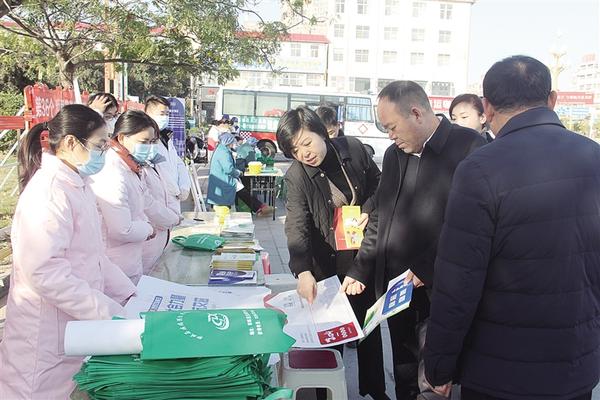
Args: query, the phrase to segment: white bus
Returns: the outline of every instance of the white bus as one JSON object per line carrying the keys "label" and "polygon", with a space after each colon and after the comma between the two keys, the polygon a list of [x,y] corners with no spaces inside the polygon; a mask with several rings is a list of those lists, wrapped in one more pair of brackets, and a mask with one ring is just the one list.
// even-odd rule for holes
{"label": "white bus", "polygon": [[376,157],[383,157],[385,150],[391,143],[387,135],[376,121],[375,103],[374,98],[368,95],[301,91],[253,90],[245,89],[221,88],[217,96],[215,115],[218,119],[222,114],[227,114],[231,117],[238,117],[240,130],[243,137],[253,136],[259,140],[258,147],[265,155],[274,156],[278,149],[275,135],[280,117],[287,111],[302,105],[315,109],[321,105],[329,105],[337,109],[338,118],[346,136],[353,136],[361,140],[369,152]]}

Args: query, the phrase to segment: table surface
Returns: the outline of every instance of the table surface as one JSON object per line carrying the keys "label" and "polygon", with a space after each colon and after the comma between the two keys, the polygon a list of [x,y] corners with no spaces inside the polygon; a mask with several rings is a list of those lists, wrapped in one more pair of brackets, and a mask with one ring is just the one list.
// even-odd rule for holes
{"label": "table surface", "polygon": [[[210,270],[210,265],[213,253],[186,249],[169,241],[169,243],[149,274],[153,277],[177,283],[189,285],[208,285]],[[183,213],[184,219],[181,226],[174,228],[171,232],[171,237],[205,233],[212,234],[219,234],[220,228],[216,221],[214,212],[190,212]],[[252,223],[251,213],[230,213],[230,222],[242,224]],[[257,285],[264,285],[264,273],[260,256],[252,267],[257,273]],[[204,221],[194,221],[193,218],[201,219]]]}
{"label": "table surface", "polygon": [[248,171],[244,172],[244,176],[249,177],[281,177],[284,175],[282,170],[279,168],[274,167],[274,171],[265,172],[265,173],[261,172],[260,174],[252,174]]}

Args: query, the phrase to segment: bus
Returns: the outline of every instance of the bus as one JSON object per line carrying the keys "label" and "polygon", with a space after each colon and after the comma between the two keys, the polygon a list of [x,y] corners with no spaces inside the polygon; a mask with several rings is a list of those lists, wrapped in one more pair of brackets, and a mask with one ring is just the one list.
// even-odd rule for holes
{"label": "bus", "polygon": [[382,157],[391,143],[387,134],[376,120],[375,98],[369,95],[298,91],[257,90],[245,89],[222,88],[217,94],[215,114],[217,118],[221,115],[226,114],[239,119],[240,132],[243,138],[254,137],[259,140],[258,145],[259,150],[267,156],[274,157],[278,150],[275,133],[281,116],[287,111],[302,105],[315,109],[322,105],[328,105],[335,108],[345,135],[356,137],[363,143],[371,156]]}

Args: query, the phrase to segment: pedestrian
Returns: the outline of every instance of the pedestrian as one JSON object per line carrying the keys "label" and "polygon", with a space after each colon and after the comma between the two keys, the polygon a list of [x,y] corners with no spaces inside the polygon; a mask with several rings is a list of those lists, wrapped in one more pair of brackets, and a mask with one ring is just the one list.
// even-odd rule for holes
{"label": "pedestrian", "polygon": [[[83,105],[67,105],[50,121],[33,126],[23,138],[19,151],[19,169],[22,192],[19,198],[12,224],[11,237],[13,260],[3,336],[0,346],[0,399],[68,399],[75,387],[72,377],[81,367],[84,357],[65,357],[63,341],[67,321],[110,319],[115,316],[125,317],[125,312],[121,304],[135,292],[135,287],[116,265],[109,261],[105,254],[99,217],[94,196],[89,187],[89,177],[102,169],[107,145],[106,124],[97,112]],[[47,135],[47,149],[42,151],[41,138]]]}
{"label": "pedestrian", "polygon": [[145,112],[154,119],[158,126],[160,131],[159,136],[160,139],[157,145],[158,154],[162,155],[167,161],[156,165],[156,168],[166,185],[172,203],[178,205],[178,214],[180,211],[180,202],[185,201],[189,196],[191,189],[191,181],[188,170],[182,159],[178,154],[173,141],[173,131],[168,128],[169,118],[169,111],[170,105],[168,100],[163,97],[157,96],[150,96],[145,103]]}
{"label": "pedestrian", "polygon": [[485,116],[482,101],[479,96],[472,94],[461,94],[453,99],[449,108],[449,113],[451,117],[451,121],[461,126],[473,129],[483,135],[488,143],[494,140],[495,136],[488,127]]}
{"label": "pedestrian", "polygon": [[424,361],[427,380],[440,393],[447,392],[452,381],[460,379],[462,399],[513,400],[550,399],[560,400],[589,399],[600,377],[600,148],[596,142],[565,129],[553,109],[558,95],[551,88],[551,72],[541,61],[525,56],[514,56],[495,63],[486,74],[483,83],[485,113],[492,130],[498,134],[496,140],[467,157],[456,170],[437,254],[430,321],[426,337]]}
{"label": "pedestrian", "polygon": [[[337,251],[334,230],[334,210],[348,204],[362,207],[361,219],[358,223],[363,230],[373,208],[373,196],[379,183],[380,171],[366,152],[361,142],[354,138],[330,138],[323,123],[317,114],[307,107],[299,107],[284,114],[280,120],[277,130],[277,141],[285,156],[294,160],[285,176],[287,193],[285,229],[290,257],[289,267],[298,280],[297,287],[298,294],[312,304],[315,298],[317,281],[336,276],[342,281],[357,252],[349,249]],[[387,399],[385,392],[385,378],[380,330],[376,329],[368,338],[358,345],[359,379],[359,391],[362,396],[370,395],[375,399]],[[362,295],[349,297],[359,323],[363,324],[367,309],[376,301],[372,284]],[[337,346],[338,350],[343,350],[343,346]]]}
{"label": "pedestrian", "polygon": [[316,111],[317,114],[321,119],[327,130],[328,136],[332,138],[344,136],[344,133],[340,126],[340,123],[337,117],[337,112],[334,107],[328,106],[319,106]]}
{"label": "pedestrian", "polygon": [[234,136],[230,133],[226,132],[219,137],[219,143],[214,153],[210,163],[207,197],[208,204],[232,207],[235,203],[236,197],[246,203],[257,216],[266,216],[273,212],[273,208],[257,200],[243,184],[240,179],[242,172],[236,168],[232,152],[237,142]]}
{"label": "pedestrian", "polygon": [[434,114],[427,95],[420,85],[411,81],[395,81],[386,86],[380,93],[377,108],[379,120],[393,142],[384,155],[382,174],[379,188],[375,196],[375,211],[370,219],[365,236],[353,266],[348,273],[343,286],[348,294],[360,293],[366,283],[373,279],[377,298],[385,292],[389,281],[408,271],[407,281],[412,281],[415,287],[410,308],[388,319],[392,345],[397,399],[413,399],[418,392],[417,381],[418,361],[414,349],[419,346],[415,330],[419,324],[424,323],[429,313],[429,300],[424,286],[430,290],[433,283],[435,256],[447,201],[454,172],[460,161],[476,148],[485,144],[485,140],[477,132],[451,123],[445,116]]}
{"label": "pedestrian", "polygon": [[93,176],[91,186],[96,196],[102,219],[108,257],[116,264],[120,266],[128,277],[137,284],[143,272],[143,263],[142,256],[145,246],[145,242],[156,237],[156,231],[145,212],[145,198],[148,194],[147,189],[142,180],[142,169],[148,159],[153,154],[152,146],[156,146],[159,137],[154,130],[149,128],[138,131],[129,128],[131,117],[139,111],[128,111],[119,117],[115,126],[115,131],[110,142],[110,149],[106,151],[106,164],[100,173]]}

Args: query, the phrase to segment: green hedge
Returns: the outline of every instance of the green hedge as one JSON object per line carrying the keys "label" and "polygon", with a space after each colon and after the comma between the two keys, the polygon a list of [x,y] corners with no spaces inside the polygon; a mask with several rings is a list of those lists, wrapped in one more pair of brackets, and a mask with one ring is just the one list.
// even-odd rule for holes
{"label": "green hedge", "polygon": [[[0,116],[11,116],[15,115],[24,104],[24,97],[22,93],[14,92],[0,92]],[[12,145],[16,137],[16,131],[11,131],[5,136],[0,140],[0,153],[6,152]]]}

